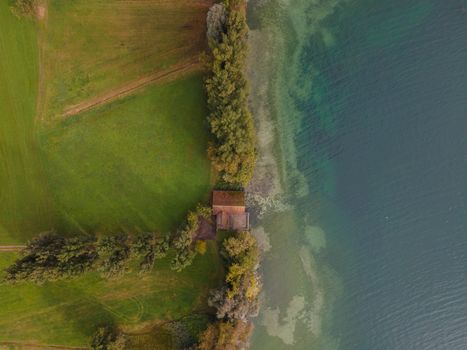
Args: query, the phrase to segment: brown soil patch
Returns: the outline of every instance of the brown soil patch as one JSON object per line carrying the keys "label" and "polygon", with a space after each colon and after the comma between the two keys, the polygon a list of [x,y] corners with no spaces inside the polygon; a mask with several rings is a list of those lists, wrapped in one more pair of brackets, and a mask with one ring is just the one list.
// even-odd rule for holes
{"label": "brown soil patch", "polygon": [[215,240],[216,238],[216,229],[214,224],[215,220],[215,218],[213,217],[209,219],[200,216],[198,219],[199,221],[199,226],[198,230],[195,235],[194,238],[195,241],[200,240]]}
{"label": "brown soil patch", "polygon": [[46,14],[46,7],[42,5],[38,5],[40,6],[37,6],[37,17],[39,20],[43,20],[45,18]]}
{"label": "brown soil patch", "polygon": [[36,16],[38,20],[42,21],[47,19],[47,12],[48,7],[47,0],[39,0],[36,7]]}

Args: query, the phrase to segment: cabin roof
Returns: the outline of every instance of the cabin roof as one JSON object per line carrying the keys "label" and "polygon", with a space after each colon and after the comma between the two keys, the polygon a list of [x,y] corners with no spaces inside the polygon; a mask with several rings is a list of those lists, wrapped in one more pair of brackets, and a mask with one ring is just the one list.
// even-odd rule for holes
{"label": "cabin roof", "polygon": [[230,207],[228,206],[239,207],[245,207],[245,195],[243,191],[213,191],[212,200],[212,205],[215,206]]}

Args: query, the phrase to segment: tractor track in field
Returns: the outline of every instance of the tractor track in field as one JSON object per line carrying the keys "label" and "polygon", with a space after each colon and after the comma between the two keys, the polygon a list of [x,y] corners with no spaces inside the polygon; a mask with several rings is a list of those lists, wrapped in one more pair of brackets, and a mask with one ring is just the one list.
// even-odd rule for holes
{"label": "tractor track in field", "polygon": [[198,59],[193,59],[187,62],[182,62],[164,70],[147,75],[117,88],[111,90],[101,95],[81,102],[77,104],[65,107],[62,117],[65,119],[100,106],[107,104],[116,100],[130,95],[150,85],[173,80],[181,75],[200,70],[202,66]]}
{"label": "tractor track in field", "polygon": [[87,347],[80,347],[66,346],[47,344],[43,344],[31,342],[1,341],[0,343],[0,347],[3,346],[11,346],[20,347],[21,349],[28,350],[38,350],[43,349],[48,350],[46,349],[53,350],[86,350],[89,348]]}
{"label": "tractor track in field", "polygon": [[39,119],[42,119],[42,115],[43,113],[45,100],[46,80],[45,57],[45,44],[44,46],[45,38],[45,31],[47,27],[48,21],[48,0],[39,0],[37,3],[36,14],[38,22],[37,41],[38,49],[39,53],[38,76],[38,87],[36,103],[36,114]]}
{"label": "tractor track in field", "polygon": [[0,252],[18,252],[27,247],[24,245],[0,245]]}

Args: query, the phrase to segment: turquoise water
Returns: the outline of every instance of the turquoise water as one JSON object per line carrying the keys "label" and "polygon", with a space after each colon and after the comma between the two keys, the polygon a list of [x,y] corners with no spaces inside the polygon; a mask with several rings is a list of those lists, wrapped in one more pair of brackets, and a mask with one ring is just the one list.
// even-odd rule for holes
{"label": "turquoise water", "polygon": [[287,1],[250,1],[249,20],[253,35],[263,35],[258,71],[264,72],[264,65],[269,63],[267,103],[277,133],[276,142],[287,207],[274,210],[256,223],[257,231],[268,240],[263,265],[264,291],[262,312],[257,320],[252,349],[343,349],[348,350],[467,349],[467,172],[467,2],[459,0],[348,0],[305,0]]}

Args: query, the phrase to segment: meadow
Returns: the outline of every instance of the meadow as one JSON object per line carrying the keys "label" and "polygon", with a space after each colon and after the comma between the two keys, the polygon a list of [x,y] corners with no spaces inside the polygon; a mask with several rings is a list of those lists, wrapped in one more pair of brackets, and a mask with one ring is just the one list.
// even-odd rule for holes
{"label": "meadow", "polygon": [[174,229],[188,210],[207,198],[210,185],[210,166],[206,155],[207,131],[204,122],[206,111],[201,74],[194,74],[144,88],[130,96],[105,104],[101,107],[64,119],[61,113],[70,104],[91,98],[100,93],[119,88],[129,82],[197,57],[205,46],[205,18],[208,2],[188,1],[169,2],[164,0],[134,1],[49,1],[45,18],[35,21],[15,18],[8,9],[9,0],[0,0],[1,17],[0,110],[1,125],[0,152],[0,244],[23,243],[39,232],[54,229],[70,232],[89,231],[108,232],[113,230],[128,231],[154,230],[165,231]]}
{"label": "meadow", "polygon": [[[186,0],[174,1],[158,0],[136,1],[98,0],[50,0],[43,19],[17,19],[8,11],[9,0],[0,0],[0,244],[23,243],[40,232],[54,229],[63,233],[94,232],[98,233],[154,231],[165,232],[176,230],[187,211],[208,198],[210,187],[210,164],[207,157],[206,105],[201,72],[193,72],[147,86],[130,95],[68,118],[62,116],[67,107],[121,87],[136,80],[194,61],[205,47],[205,17],[210,1]],[[188,330],[196,334],[207,322],[207,292],[223,280],[216,243],[210,243],[207,254],[196,258],[194,264],[180,273],[170,271],[169,258],[157,262],[154,272],[143,277],[131,273],[116,281],[104,281],[95,273],[79,279],[37,286],[26,284],[14,286],[0,285],[0,349],[2,342],[25,342],[71,346],[85,346],[97,326],[105,323],[117,325],[128,332],[137,334],[131,340],[133,349],[144,348],[144,343],[153,343],[162,348],[171,349],[169,335],[161,331],[156,337],[151,330],[169,320],[183,319]],[[9,265],[17,256],[13,253],[0,253],[0,270]],[[191,313],[200,316],[193,319],[184,318]]]}
{"label": "meadow", "polygon": [[9,10],[9,0],[0,0],[0,7],[0,243],[19,243],[32,234],[49,228],[53,221],[50,209],[50,199],[47,193],[47,182],[45,178],[40,160],[37,141],[35,135],[36,102],[38,78],[38,51],[35,27],[33,21],[21,21],[12,16]]}
{"label": "meadow", "polygon": [[40,116],[44,123],[59,119],[62,112],[68,106],[118,87],[131,81],[198,57],[206,45],[205,32],[205,20],[209,1],[193,0],[180,0],[174,1],[158,0],[136,1],[101,0],[79,0],[69,1],[51,0],[48,7],[47,24],[42,26],[40,32],[40,41],[42,48],[42,61],[46,83],[41,92],[41,107]]}
{"label": "meadow", "polygon": [[196,74],[167,84],[149,87],[141,93],[77,116],[48,129],[40,136],[44,168],[50,183],[49,187],[59,214],[57,225],[61,232],[97,231],[105,233],[122,230],[150,230],[167,231],[174,228],[182,221],[188,210],[192,209],[198,201],[207,201],[209,193],[210,165],[206,155],[207,139],[204,121],[206,115],[201,76]]}
{"label": "meadow", "polygon": [[[97,274],[92,273],[76,280],[48,283],[42,286],[23,284],[13,286],[0,284],[0,343],[10,341],[22,343],[55,344],[71,346],[85,346],[98,326],[105,324],[117,324],[127,332],[139,334],[133,342],[137,344],[137,339],[154,337],[159,334],[151,330],[159,324],[156,320],[180,320],[194,313],[200,315],[184,322],[188,330],[196,333],[206,325],[207,321],[206,315],[207,309],[206,301],[209,289],[219,286],[222,280],[221,263],[215,242],[209,242],[207,254],[198,256],[192,265],[179,274],[169,269],[170,257],[157,261],[153,272],[142,277],[135,273],[131,273],[116,281],[103,280]],[[15,259],[15,253],[1,253],[0,258],[0,267],[5,267]]]}

